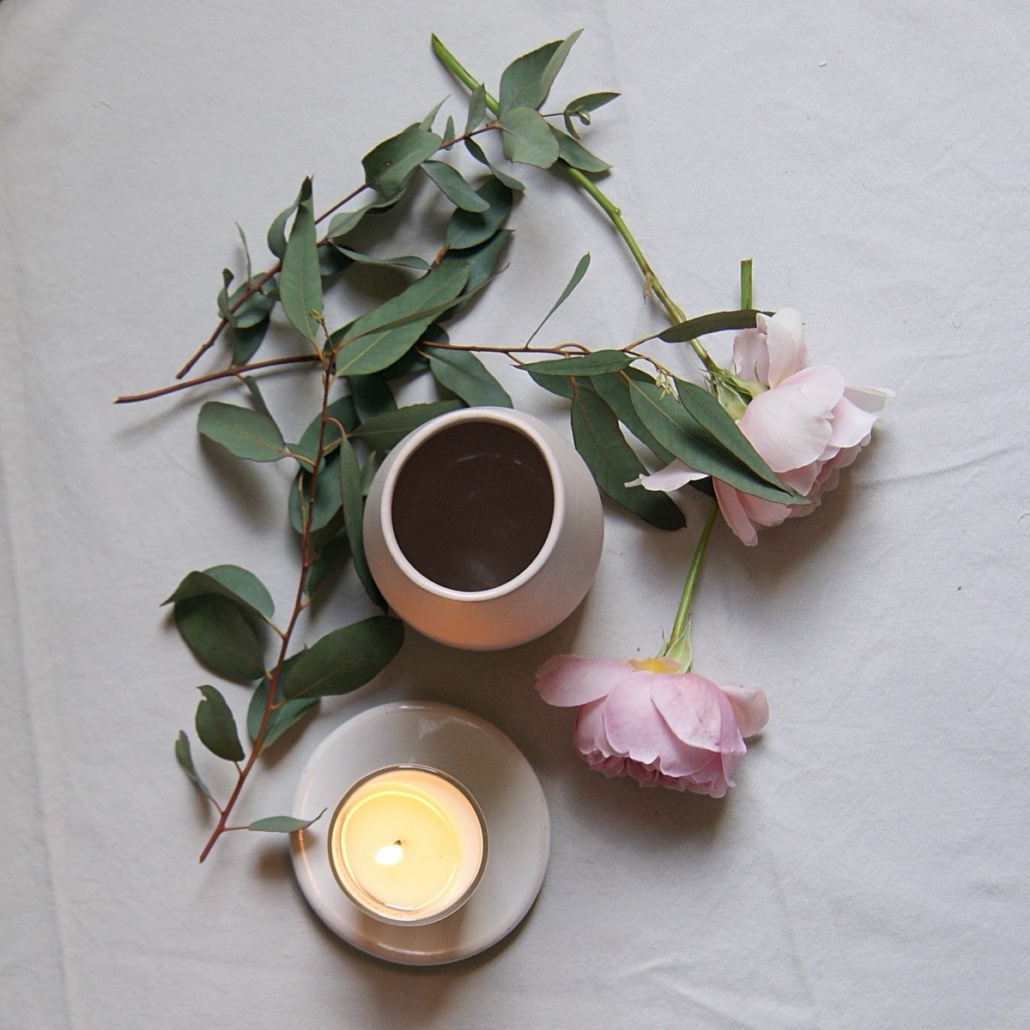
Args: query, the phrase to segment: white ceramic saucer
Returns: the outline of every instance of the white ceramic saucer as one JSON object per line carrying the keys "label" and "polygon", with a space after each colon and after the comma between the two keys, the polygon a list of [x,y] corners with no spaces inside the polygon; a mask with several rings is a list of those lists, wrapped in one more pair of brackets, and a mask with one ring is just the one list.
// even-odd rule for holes
{"label": "white ceramic saucer", "polygon": [[[329,812],[310,827],[292,836],[292,859],[300,887],[314,910],[333,931],[360,950],[390,961],[412,965],[443,964],[470,957],[497,943],[518,925],[532,906],[544,879],[550,846],[548,809],[538,779],[524,756],[499,729],[467,711],[435,702],[401,702],[380,706],[353,717],[328,736],[313,753],[301,776],[292,811],[297,818],[311,818],[326,808]],[[368,917],[353,905],[339,887],[330,868],[327,848],[328,818],[352,782],[376,768],[400,763],[427,765],[451,774],[468,788],[483,810],[488,829],[489,855],[484,877],[470,900],[450,917],[424,926],[391,925]]]}

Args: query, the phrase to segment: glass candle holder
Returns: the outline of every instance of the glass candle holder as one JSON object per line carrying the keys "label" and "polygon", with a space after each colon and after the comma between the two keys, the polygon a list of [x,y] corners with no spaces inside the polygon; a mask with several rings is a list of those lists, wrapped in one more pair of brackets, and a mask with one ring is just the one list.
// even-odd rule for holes
{"label": "glass candle holder", "polygon": [[475,891],[485,871],[488,849],[486,824],[478,803],[463,785],[443,771],[426,766],[399,765],[374,771],[356,782],[342,798],[331,820],[328,843],[330,867],[341,889],[360,910],[376,919],[393,924],[420,925],[443,919],[459,909]]}

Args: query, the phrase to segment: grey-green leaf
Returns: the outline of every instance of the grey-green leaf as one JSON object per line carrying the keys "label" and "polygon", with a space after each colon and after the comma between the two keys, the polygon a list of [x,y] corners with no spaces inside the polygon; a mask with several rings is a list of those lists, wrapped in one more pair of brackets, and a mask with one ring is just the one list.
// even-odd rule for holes
{"label": "grey-green leaf", "polygon": [[326,809],[325,809],[312,819],[306,820],[285,816],[275,816],[262,818],[251,823],[247,826],[247,830],[261,832],[290,833],[304,829],[311,825],[323,815]]}
{"label": "grey-green leaf", "polygon": [[213,754],[227,761],[240,762],[245,756],[232,712],[222,694],[214,686],[206,685],[198,688],[204,697],[198,705],[195,720],[195,726],[199,739]]}
{"label": "grey-green leaf", "polygon": [[341,532],[327,543],[322,546],[309,569],[305,582],[305,592],[310,596],[314,595],[330,573],[341,568],[351,554],[349,542],[346,532]]}
{"label": "grey-green leaf", "polygon": [[662,445],[691,468],[713,476],[744,492],[780,503],[797,503],[797,494],[787,488],[772,485],[741,462],[694,420],[675,397],[654,384],[631,379],[629,385],[633,404],[644,424]]}
{"label": "grey-green leaf", "polygon": [[684,342],[708,334],[722,331],[752,328],[756,327],[756,317],[759,312],[753,309],[734,310],[713,312],[676,324],[658,335],[658,339],[667,342]]}
{"label": "grey-green leaf", "polygon": [[502,147],[505,155],[509,160],[542,168],[550,168],[559,157],[559,144],[548,123],[538,112],[528,107],[516,107],[502,114],[500,121],[502,132]]}
{"label": "grey-green leaf", "polygon": [[[264,753],[281,735],[301,720],[319,704],[319,698],[304,698],[286,701],[282,700],[281,692],[276,692],[281,704],[270,712],[261,746],[260,753]],[[251,741],[255,741],[264,715],[269,687],[267,678],[262,680],[252,694],[247,716],[247,731]]]}
{"label": "grey-green leaf", "polygon": [[267,318],[255,325],[245,328],[230,328],[230,335],[232,350],[232,365],[237,366],[248,363],[256,353],[264,339],[271,321]]}
{"label": "grey-green leaf", "polygon": [[254,681],[264,675],[263,647],[255,630],[241,612],[239,607],[226,597],[212,594],[193,597],[177,602],[174,607],[175,620],[180,633],[198,660],[213,672],[227,679],[242,682]]}
{"label": "grey-green leaf", "polygon": [[617,417],[591,388],[577,385],[573,398],[571,417],[575,446],[584,459],[601,490],[614,500],[653,525],[664,530],[674,530],[684,527],[685,521],[682,512],[666,494],[626,487],[626,483],[636,478],[646,470],[624,438]]}
{"label": "grey-green leaf", "polygon": [[615,373],[605,376],[595,376],[589,381],[592,387],[630,432],[650,449],[665,465],[673,460],[673,455],[662,446],[642,422],[633,404],[629,387],[629,378],[636,378],[642,381],[654,381],[641,371],[631,367],[623,373]]}
{"label": "grey-green leaf", "polygon": [[313,210],[311,178],[304,178],[298,198],[296,214],[282,262],[282,270],[279,277],[279,294],[284,313],[295,328],[311,341],[317,341],[323,308],[322,287]]}
{"label": "grey-green leaf", "polygon": [[276,216],[269,228],[267,235],[267,245],[275,257],[281,260],[285,254],[287,243],[285,232],[285,226],[296,209],[296,202]]}
{"label": "grey-green leaf", "polygon": [[554,313],[565,301],[581,281],[589,267],[591,254],[587,253],[580,258],[571,278],[554,304],[526,342],[527,346]]}
{"label": "grey-green leaf", "polygon": [[268,416],[248,408],[213,401],[203,404],[198,417],[198,432],[224,447],[236,457],[260,462],[275,461],[287,455],[288,451],[281,433],[274,421]]}
{"label": "grey-green leaf", "polygon": [[380,143],[362,159],[367,184],[373,187],[385,197],[392,197],[403,189],[409,177],[423,161],[438,150],[442,141],[440,136],[414,123],[398,134]]}
{"label": "grey-green leaf", "polygon": [[383,370],[397,360],[417,341],[428,326],[462,291],[468,281],[469,269],[464,263],[441,265],[413,283],[400,294],[359,318],[347,329],[343,340],[336,340],[337,334],[333,335],[334,344],[341,345],[336,358],[336,375],[366,374]]}
{"label": "grey-green leaf", "polygon": [[589,354],[548,360],[526,364],[520,367],[532,373],[534,377],[547,375],[566,376],[592,376],[605,375],[626,369],[633,360],[632,356],[623,351],[606,349],[593,352]]}
{"label": "grey-green leaf", "polygon": [[[309,530],[316,531],[325,527],[339,510],[341,505],[338,477],[328,461],[320,470],[316,484],[314,504],[311,512]],[[288,503],[288,513],[291,524],[297,533],[303,533],[310,502],[310,491],[311,473],[301,470],[297,475],[291,487]]]}
{"label": "grey-green leaf", "polygon": [[200,776],[196,769],[192,758],[189,741],[185,732],[180,731],[174,745],[174,755],[179,765],[201,793],[210,800],[214,801],[212,793]]}
{"label": "grey-green leaf", "polygon": [[519,180],[502,169],[498,168],[491,162],[477,142],[468,137],[465,141],[466,149],[477,161],[487,167],[497,179],[510,189],[517,192],[525,191],[525,185]]}
{"label": "grey-green leaf", "polygon": [[479,127],[486,113],[485,84],[479,83],[472,91],[468,99],[468,115],[464,131],[466,135]]}
{"label": "grey-green leaf", "polygon": [[347,380],[359,419],[363,421],[385,411],[396,410],[397,404],[393,393],[388,383],[381,373],[375,373],[368,375],[348,375]]}
{"label": "grey-green leaf", "polygon": [[426,260],[416,255],[404,255],[384,258],[372,256],[337,243],[331,244],[338,252],[351,261],[360,264],[413,268],[422,271],[428,270],[431,265]]}
{"label": "grey-green leaf", "polygon": [[411,431],[430,419],[463,406],[459,401],[441,401],[408,405],[395,411],[385,412],[362,423],[350,436],[354,439],[360,439],[371,449],[380,449],[387,450],[393,447]]}
{"label": "grey-green leaf", "polygon": [[475,192],[458,170],[445,162],[434,160],[426,160],[422,167],[430,178],[456,207],[470,212],[483,212],[489,209],[489,203]]}
{"label": "grey-green leaf", "polygon": [[344,522],[356,573],[373,603],[385,611],[387,604],[373,578],[368,565],[363,540],[363,520],[364,506],[362,476],[353,447],[346,437],[341,444],[339,463],[339,473]]}
{"label": "grey-green leaf", "polygon": [[200,572],[191,572],[183,579],[174,592],[163,604],[174,603],[194,597],[212,594],[223,596],[251,611],[260,618],[270,619],[274,613],[274,605],[271,595],[258,578],[247,570],[235,565],[219,565]]}
{"label": "grey-green leaf", "polygon": [[[322,451],[323,457],[334,449],[339,444],[340,434],[337,422],[343,426],[345,433],[351,430],[359,423],[353,399],[348,395],[337,399],[326,409],[326,424],[322,437]],[[290,448],[294,456],[304,458],[302,465],[311,472],[317,452],[322,419],[319,414],[308,425],[299,441]]]}
{"label": "grey-green leaf", "polygon": [[441,100],[429,111],[420,124],[419,128],[424,131],[431,130],[436,117],[445,100]]}
{"label": "grey-green leaf", "polygon": [[477,195],[488,203],[487,211],[479,213],[459,209],[454,212],[448,225],[445,238],[448,247],[462,250],[474,247],[490,239],[504,225],[512,209],[513,192],[498,179],[491,177],[476,191]]}
{"label": "grey-green leaf", "polygon": [[399,193],[389,198],[381,198],[357,210],[338,213],[329,223],[327,235],[331,241],[338,241],[354,230],[368,214],[387,210],[393,207],[400,198],[401,194]]}
{"label": "grey-green leaf", "polygon": [[568,114],[579,115],[593,111],[611,102],[620,96],[619,92],[600,91],[578,97],[568,103],[565,110]]}
{"label": "grey-green leaf", "polygon": [[600,174],[610,170],[611,165],[590,151],[570,135],[551,126],[551,130],[558,144],[560,158],[570,166],[589,173]]}
{"label": "grey-green leaf", "polygon": [[283,670],[281,680],[282,692],[285,698],[330,696],[348,693],[364,685],[381,672],[400,649],[404,636],[404,626],[399,620],[386,616],[376,616],[331,632],[296,656],[296,661]]}
{"label": "grey-green leaf", "polygon": [[502,114],[516,107],[523,106],[535,109],[543,103],[555,78],[563,64],[569,51],[582,30],[578,30],[566,39],[551,42],[515,59],[502,73],[499,90],[499,106]]}
{"label": "grey-green leaf", "polygon": [[492,406],[513,407],[511,398],[474,352],[466,350],[429,347],[428,352],[431,372],[436,381],[471,406]]}

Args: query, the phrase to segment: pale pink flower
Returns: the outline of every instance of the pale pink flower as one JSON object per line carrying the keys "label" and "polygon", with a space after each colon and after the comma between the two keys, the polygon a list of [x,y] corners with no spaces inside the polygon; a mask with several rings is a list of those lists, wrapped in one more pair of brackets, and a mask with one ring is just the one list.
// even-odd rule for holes
{"label": "pale pink flower", "polygon": [[558,655],[545,662],[537,672],[537,689],[546,703],[566,707],[580,706],[574,732],[577,748],[590,766],[608,776],[629,775],[643,786],[662,786],[720,797],[733,785],[732,776],[740,756],[746,752],[743,738],[759,732],[768,720],[768,703],[761,689],[719,685],[697,674],[677,672],[678,664],[670,658],[655,658],[642,661]]}
{"label": "pale pink flower", "polygon": [[[721,513],[735,534],[748,546],[757,543],[756,526],[777,526],[787,518],[808,514],[818,506],[822,491],[836,487],[838,470],[851,464],[870,439],[872,428],[891,391],[848,386],[839,370],[826,365],[802,369],[806,354],[800,314],[792,309],[783,309],[771,317],[757,315],[757,328],[741,331],[734,340],[734,368],[737,376],[766,388],[750,401],[738,421],[739,428],[775,473],[786,483],[809,500],[808,504],[784,505],[744,493],[715,478],[713,482]],[[661,471],[639,479],[640,484],[651,490],[673,490],[702,475],[676,460]]]}

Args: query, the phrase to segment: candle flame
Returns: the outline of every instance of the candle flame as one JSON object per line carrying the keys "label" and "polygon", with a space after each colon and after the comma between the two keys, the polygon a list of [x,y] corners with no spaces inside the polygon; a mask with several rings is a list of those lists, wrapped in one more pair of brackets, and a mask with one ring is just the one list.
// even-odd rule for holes
{"label": "candle flame", "polygon": [[386,866],[393,866],[398,864],[404,859],[404,850],[400,841],[396,841],[380,848],[376,853],[375,860],[378,864]]}

